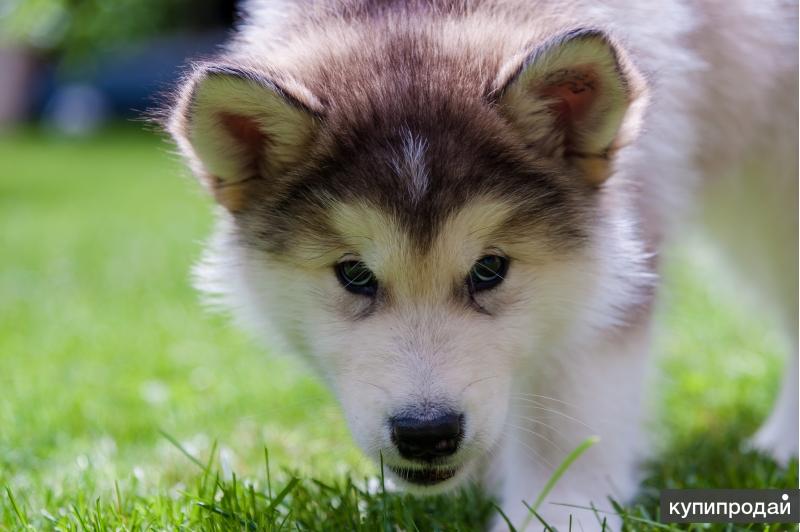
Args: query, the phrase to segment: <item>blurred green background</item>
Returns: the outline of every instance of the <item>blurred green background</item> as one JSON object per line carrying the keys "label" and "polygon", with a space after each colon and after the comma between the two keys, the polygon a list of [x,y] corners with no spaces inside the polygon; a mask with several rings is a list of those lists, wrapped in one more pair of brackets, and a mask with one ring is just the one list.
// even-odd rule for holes
{"label": "blurred green background", "polygon": [[[27,519],[37,528],[72,523],[80,529],[79,510],[110,516],[119,498],[136,497],[140,510],[119,511],[119,521],[98,519],[98,528],[124,526],[135,513],[158,528],[187,526],[198,472],[160,430],[172,435],[194,456],[205,457],[212,452],[222,478],[263,478],[263,448],[268,445],[273,466],[323,481],[377,474],[353,446],[339,410],[328,393],[296,361],[254,344],[223,317],[207,311],[190,285],[190,266],[198,259],[212,223],[212,203],[187,173],[163,137],[134,121],[176,77],[184,57],[215,49],[234,19],[234,2],[7,0],[0,4],[0,135],[0,488],[0,530],[17,528]],[[797,485],[796,462],[785,470],[740,445],[768,412],[780,379],[783,347],[767,316],[751,311],[717,272],[716,261],[705,242],[694,237],[667,255],[657,352],[662,372],[651,389],[654,458],[640,496],[645,508],[654,508],[658,487],[776,487]],[[459,517],[447,517],[456,529],[473,526]]]}

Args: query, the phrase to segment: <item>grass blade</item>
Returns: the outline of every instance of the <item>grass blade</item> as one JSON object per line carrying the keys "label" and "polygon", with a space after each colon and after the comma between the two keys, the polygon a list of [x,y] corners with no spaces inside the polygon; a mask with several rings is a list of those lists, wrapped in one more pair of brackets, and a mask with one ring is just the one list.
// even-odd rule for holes
{"label": "grass blade", "polygon": [[606,514],[619,515],[625,519],[627,519],[644,524],[646,524],[652,527],[665,530],[676,530],[676,528],[672,526],[645,518],[634,516],[627,513],[621,513],[605,510],[601,510],[593,506],[585,506],[563,503],[552,503],[555,505],[563,506],[576,509],[592,511],[596,514]]}
{"label": "grass blade", "polygon": [[516,528],[513,525],[510,519],[500,507],[496,504],[492,502],[492,505],[505,522],[508,527],[509,532],[517,532]]}
{"label": "grass blade", "polygon": [[269,452],[267,447],[265,445],[264,450],[265,462],[267,485],[267,490],[270,501],[272,498],[272,491],[271,472],[270,467]]}
{"label": "grass blade", "polygon": [[11,504],[13,510],[16,515],[22,524],[27,528],[30,525],[26,517],[21,511],[16,501],[12,491],[10,487],[6,486],[6,491]]}
{"label": "grass blade", "polygon": [[525,503],[526,507],[529,507],[530,512],[520,529],[524,532],[534,516],[538,516],[536,513],[543,502],[566,471],[578,458],[599,441],[599,437],[595,436],[591,436],[586,439],[567,455],[551,476],[539,494],[533,505],[529,506]]}
{"label": "grass blade", "polygon": [[299,479],[297,477],[293,477],[289,482],[277,496],[272,500],[270,505],[267,509],[267,513],[271,515],[274,513],[277,507],[289,494],[296,486],[299,483]]}
{"label": "grass blade", "polygon": [[385,482],[385,476],[383,456],[381,451],[380,456],[380,469],[381,491],[383,522],[383,527],[384,531],[390,531],[391,529],[389,526],[388,521],[387,510],[388,512],[387,504]]}
{"label": "grass blade", "polygon": [[[542,524],[546,532],[556,532],[538,513],[535,509],[523,501],[523,503],[529,511],[531,516],[535,516],[538,521]],[[526,525],[527,527],[527,522]]]}
{"label": "grass blade", "polygon": [[169,434],[162,429],[158,429],[159,433],[163,436],[187,457],[190,461],[196,465],[203,471],[207,471],[205,465],[200,462],[197,458],[192,455],[174,438]]}

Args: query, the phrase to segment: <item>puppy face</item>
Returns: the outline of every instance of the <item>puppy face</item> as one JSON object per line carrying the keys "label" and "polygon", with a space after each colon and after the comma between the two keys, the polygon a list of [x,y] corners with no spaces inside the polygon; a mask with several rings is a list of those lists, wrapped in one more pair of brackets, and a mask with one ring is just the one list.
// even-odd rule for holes
{"label": "puppy face", "polygon": [[[293,351],[302,352],[340,400],[356,442],[377,462],[382,458],[388,473],[409,487],[428,492],[449,488],[468,478],[479,458],[491,450],[503,433],[512,377],[519,362],[550,346],[562,334],[576,333],[586,306],[598,298],[587,229],[594,192],[566,187],[561,202],[550,204],[552,190],[559,190],[559,180],[540,169],[524,178],[540,182],[509,194],[485,192],[490,184],[476,177],[474,193],[464,194],[463,204],[443,186],[435,216],[427,216],[423,203],[391,206],[380,203],[379,195],[350,193],[337,197],[333,187],[313,195],[305,186],[306,205],[292,192],[290,206],[248,210],[226,219],[224,235],[212,250],[214,288],[227,296],[229,304],[244,313],[250,328],[262,332],[269,326],[268,343],[281,335]],[[364,157],[360,162],[342,161],[323,182],[360,181],[359,175],[389,175],[412,164],[426,167],[425,176],[433,190],[431,148],[419,155],[408,147],[426,144],[413,136],[385,157]],[[470,166],[483,175],[503,176],[477,157]],[[283,209],[284,224],[274,217]]]}
{"label": "puppy face", "polygon": [[614,314],[610,310],[627,296],[610,264],[618,246],[619,228],[602,215],[600,183],[608,175],[609,156],[626,107],[626,83],[610,45],[601,35],[575,33],[511,61],[519,68],[503,67],[493,82],[465,86],[463,72],[452,73],[454,83],[434,84],[424,78],[382,79],[372,90],[338,93],[331,87],[323,99],[294,80],[275,80],[253,70],[218,65],[202,67],[180,95],[170,127],[179,145],[223,207],[219,232],[198,275],[204,288],[220,295],[248,326],[273,343],[278,337],[308,360],[339,398],[357,443],[404,484],[423,491],[443,490],[462,482],[502,436],[513,377],[522,359],[529,360]]}

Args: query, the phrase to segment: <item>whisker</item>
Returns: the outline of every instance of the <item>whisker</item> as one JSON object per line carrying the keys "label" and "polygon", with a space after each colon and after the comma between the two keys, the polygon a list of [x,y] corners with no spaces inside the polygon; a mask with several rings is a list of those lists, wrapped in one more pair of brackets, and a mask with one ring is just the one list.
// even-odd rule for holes
{"label": "whisker", "polygon": [[536,418],[524,416],[519,414],[512,413],[511,415],[521,419],[539,424],[551,430],[558,436],[562,436],[562,432],[557,428]]}
{"label": "whisker", "polygon": [[389,390],[379,385],[375,384],[371,382],[358,379],[354,379],[355,382],[359,382],[367,385],[372,386],[382,391],[388,395],[390,394]]}
{"label": "whisker", "polygon": [[575,422],[594,432],[598,431],[584,422],[560,411],[545,407],[542,406],[534,400],[522,397],[517,397],[517,399],[530,403],[528,406],[531,408],[539,409],[540,410],[558,415]]}
{"label": "whisker", "polygon": [[521,444],[534,454],[537,460],[540,460],[552,470],[555,469],[552,463],[542,456],[536,449],[531,446],[526,442],[518,438],[516,438],[511,435],[506,433],[505,435],[510,438],[517,443]]}
{"label": "whisker", "polygon": [[490,376],[477,379],[469,383],[462,388],[461,393],[462,393],[468,388],[477,383],[491,379],[501,377],[498,375],[494,375]]}
{"label": "whisker", "polygon": [[539,394],[532,393],[518,392],[514,392],[513,395],[523,397],[533,397],[537,398],[544,399],[560,403],[577,409],[576,405],[553,397]]}
{"label": "whisker", "polygon": [[565,455],[567,454],[562,447],[557,444],[549,438],[540,433],[526,427],[520,425],[514,424],[509,424],[509,426],[517,429],[522,430],[535,436],[540,438],[555,447],[560,452]]}

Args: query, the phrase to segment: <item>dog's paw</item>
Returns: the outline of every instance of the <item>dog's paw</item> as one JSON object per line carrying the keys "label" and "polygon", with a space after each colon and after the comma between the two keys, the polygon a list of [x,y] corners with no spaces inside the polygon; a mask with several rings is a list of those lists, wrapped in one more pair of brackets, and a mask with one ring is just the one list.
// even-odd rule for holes
{"label": "dog's paw", "polygon": [[789,380],[784,385],[780,395],[772,412],[767,420],[754,436],[748,442],[749,446],[772,457],[781,465],[786,465],[791,458],[798,456],[798,424],[799,418],[797,402],[797,381]]}
{"label": "dog's paw", "polygon": [[772,457],[779,465],[785,465],[794,457],[798,457],[798,437],[797,433],[791,433],[774,424],[766,423],[748,442],[748,447],[764,453]]}

